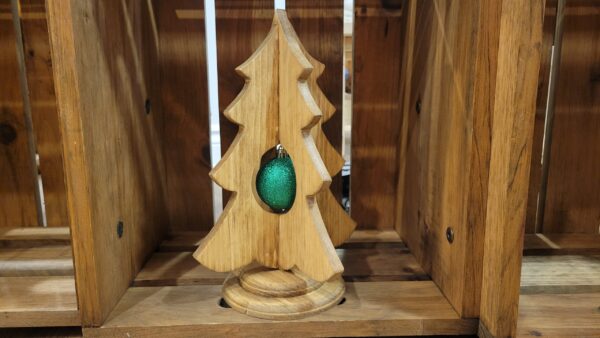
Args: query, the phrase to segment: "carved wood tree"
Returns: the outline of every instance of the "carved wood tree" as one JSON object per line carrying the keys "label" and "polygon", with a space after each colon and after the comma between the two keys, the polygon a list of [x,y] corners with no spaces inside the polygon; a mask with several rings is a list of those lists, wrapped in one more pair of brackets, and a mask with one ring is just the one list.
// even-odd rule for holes
{"label": "carved wood tree", "polygon": [[[343,160],[326,138],[321,127],[321,117],[330,118],[335,110],[317,85],[317,79],[325,67],[305,52],[283,10],[275,13],[272,27],[267,37],[251,57],[235,70],[247,80],[244,89],[225,111],[225,117],[240,126],[239,133],[219,163],[210,173],[212,179],[225,189],[233,191],[233,195],[218,221],[194,254],[195,258],[208,268],[218,271],[238,271],[239,278],[229,279],[224,288],[224,297],[234,307],[250,314],[249,303],[271,304],[268,308],[254,311],[258,317],[279,318],[281,313],[305,314],[324,310],[343,294],[343,283],[340,277],[343,267],[334,249],[334,244],[341,244],[355,228],[355,224],[344,211],[328,188],[331,181],[330,174],[338,174],[343,164]],[[275,214],[263,204],[257,193],[255,183],[262,155],[280,143],[292,159],[296,175],[296,196],[294,204],[285,214]],[[308,308],[297,296],[296,303],[304,310],[290,309],[290,299],[274,307],[270,302],[282,295],[276,292],[290,287],[286,296],[312,293],[311,302],[315,294],[323,300]],[[253,262],[272,269],[249,269]],[[257,283],[265,287],[256,295]],[[269,293],[268,299],[259,298]]]}

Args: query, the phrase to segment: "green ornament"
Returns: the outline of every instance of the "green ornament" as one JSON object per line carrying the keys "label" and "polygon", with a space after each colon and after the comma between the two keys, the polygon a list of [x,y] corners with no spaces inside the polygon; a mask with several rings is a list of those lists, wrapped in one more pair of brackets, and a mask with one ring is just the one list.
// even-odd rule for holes
{"label": "green ornament", "polygon": [[271,160],[262,167],[257,174],[256,183],[257,192],[262,201],[270,207],[274,212],[279,213],[285,212],[291,208],[294,202],[296,191],[296,179],[293,164],[291,158],[282,150],[277,157]]}

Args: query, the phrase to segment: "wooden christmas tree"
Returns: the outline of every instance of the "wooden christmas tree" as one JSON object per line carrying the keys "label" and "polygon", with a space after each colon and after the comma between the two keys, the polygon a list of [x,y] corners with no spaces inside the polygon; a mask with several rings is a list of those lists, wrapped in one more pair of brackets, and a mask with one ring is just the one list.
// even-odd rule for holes
{"label": "wooden christmas tree", "polygon": [[[202,242],[193,256],[208,268],[218,271],[233,271],[234,275],[226,281],[223,291],[224,298],[232,308],[257,317],[277,319],[295,318],[324,310],[336,304],[343,295],[344,285],[340,275],[344,269],[333,247],[348,238],[355,226],[328,189],[331,177],[340,171],[344,161],[327,140],[321,128],[322,119],[330,118],[334,110],[317,85],[317,79],[325,67],[306,53],[286,16],[285,11],[276,10],[270,33],[254,54],[236,70],[246,79],[246,86],[224,113],[227,118],[240,126],[240,131],[225,155],[211,173],[211,178],[225,189],[233,191],[233,195],[213,229]],[[295,200],[292,207],[284,213],[275,213],[261,201],[256,188],[256,179],[263,155],[278,144],[282,145],[292,159],[296,178]]]}

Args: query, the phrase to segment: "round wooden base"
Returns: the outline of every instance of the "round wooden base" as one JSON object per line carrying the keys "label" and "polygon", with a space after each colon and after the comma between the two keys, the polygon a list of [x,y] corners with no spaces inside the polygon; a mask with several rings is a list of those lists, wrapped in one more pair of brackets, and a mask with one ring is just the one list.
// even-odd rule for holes
{"label": "round wooden base", "polygon": [[295,269],[291,271],[277,270],[260,267],[241,272],[238,277],[233,275],[227,279],[223,287],[223,297],[229,306],[239,312],[258,318],[277,320],[285,320],[296,319],[322,312],[339,303],[344,295],[345,289],[343,279],[339,276],[322,283],[314,281]]}

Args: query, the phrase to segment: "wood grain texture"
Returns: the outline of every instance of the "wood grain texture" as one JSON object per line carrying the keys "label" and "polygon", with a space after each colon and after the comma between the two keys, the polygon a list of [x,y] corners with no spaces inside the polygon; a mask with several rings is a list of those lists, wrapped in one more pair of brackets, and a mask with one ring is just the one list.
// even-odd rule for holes
{"label": "wood grain texture", "polygon": [[[211,178],[226,190],[236,191],[214,228],[201,243],[194,256],[204,265],[216,271],[229,271],[241,268],[255,261],[264,266],[288,270],[295,266],[304,273],[318,281],[325,281],[342,272],[343,268],[336,255],[314,198],[316,194],[324,189],[331,180],[312,137],[306,132],[315,126],[322,114],[306,82],[313,69],[284,11],[277,11],[274,16],[272,29],[261,46],[237,71],[246,79],[247,84],[239,95],[224,112],[228,119],[242,126],[236,138],[220,162],[211,173]],[[259,169],[261,156],[280,142],[293,160],[296,174],[296,194],[294,206],[288,212],[278,215],[271,212],[260,201],[255,188],[256,173]],[[242,225],[239,221],[240,217],[246,219]],[[249,116],[248,110],[255,113]]]}
{"label": "wood grain texture", "polygon": [[527,204],[527,194],[537,86],[539,71],[544,5],[544,0],[516,1],[502,1],[499,23],[499,45],[503,47],[498,49],[494,108],[492,118],[493,119],[485,237],[485,245],[481,302],[481,322],[496,337],[514,336],[516,332],[519,287],[525,216]]}
{"label": "wood grain texture", "polygon": [[33,123],[36,140],[36,149],[39,155],[39,170],[43,184],[44,204],[47,226],[52,227],[61,227],[66,225],[68,221],[65,180],[64,176],[62,147],[52,69],[52,64],[50,52],[50,41],[45,13],[45,2],[41,0],[21,0],[22,17],[21,22],[24,41],[25,57]]}
{"label": "wood grain texture", "polygon": [[598,309],[600,302],[600,293],[590,293],[586,294],[565,294],[533,295],[521,295],[519,303],[519,320],[516,335],[518,337],[596,337],[600,336],[600,312]]}
{"label": "wood grain texture", "polygon": [[169,230],[209,230],[213,223],[212,204],[212,184],[208,176],[211,167],[210,154],[208,99],[206,74],[205,37],[203,15],[199,18],[188,18],[180,14],[186,11],[203,9],[203,0],[170,1],[153,0],[152,4],[158,38],[159,49],[158,60],[160,67],[160,97],[150,97],[153,109],[160,101],[164,114],[164,156],[166,175],[167,202],[169,211]]}
{"label": "wood grain texture", "polygon": [[527,256],[523,257],[521,277],[521,295],[528,294],[542,294],[592,293],[596,292],[600,293],[600,256],[594,256],[563,255],[559,256]]}
{"label": "wood grain texture", "polygon": [[[214,3],[216,7],[217,46],[220,122],[221,147],[223,155],[229,149],[238,131],[238,126],[228,120],[224,114],[225,109],[230,105],[243,88],[245,83],[244,79],[236,72],[236,68],[247,60],[261,44],[270,30],[273,16],[273,2],[269,0],[255,0],[245,1],[218,0]],[[228,198],[229,194],[225,192],[224,206]],[[244,15],[240,15],[239,10],[245,10]]]}
{"label": "wood grain texture", "polygon": [[55,245],[53,246],[43,246],[32,248],[0,248],[0,277],[16,277],[39,276],[74,276],[73,265],[72,250],[69,245]]}
{"label": "wood grain texture", "polygon": [[[311,134],[314,139],[316,147],[330,176],[333,177],[339,174],[343,167],[345,162],[339,151],[330,142],[324,132],[323,125],[332,118],[335,112],[335,108],[327,98],[318,85],[318,79],[323,74],[325,65],[313,58],[303,47],[303,52],[312,65],[313,69],[307,81],[312,95],[322,114],[322,117],[311,130]],[[351,218],[336,198],[331,185],[317,194],[315,199],[318,206],[328,233],[331,240],[334,246],[339,246],[347,240],[355,229],[357,225]]]}
{"label": "wood grain texture", "polygon": [[[244,63],[237,68],[239,74],[248,82],[239,95],[224,112],[227,119],[241,126],[238,135],[218,164],[210,173],[211,178],[224,189],[234,192],[212,230],[201,243],[194,256],[203,265],[213,270],[221,272],[230,271],[241,268],[255,261],[264,266],[278,267],[278,251],[279,215],[269,211],[268,207],[261,203],[256,190],[256,176],[258,172],[262,155],[278,143],[279,111],[278,91],[279,87],[279,33],[276,26],[279,23],[274,20],[272,30],[256,52]],[[294,158],[296,169],[298,164]]]}
{"label": "wood grain texture", "polygon": [[[344,280],[365,282],[370,281],[429,280],[429,278],[406,248],[399,242],[394,247],[380,248],[363,248],[337,249],[336,251],[345,268],[343,275]],[[156,252],[149,260],[134,280],[133,286],[218,285],[222,285],[229,273],[214,272],[198,264],[193,258],[191,252]]]}
{"label": "wood grain texture", "polygon": [[[221,145],[224,154],[233,141],[237,132],[237,126],[226,119],[222,112],[231,103],[243,87],[244,81],[234,72],[235,68],[244,62],[257,49],[268,33],[273,13],[273,2],[269,0],[250,0],[246,1],[216,0],[218,66],[219,72],[219,90]],[[336,150],[340,153],[342,140],[341,112],[342,102],[342,69],[343,5],[341,0],[295,0],[286,2],[286,11],[293,26],[308,53],[325,65],[325,70],[317,83],[338,112],[324,126],[325,134]],[[341,194],[341,180],[335,176],[330,189],[339,201]],[[225,201],[229,198],[229,193],[224,191]]]}
{"label": "wood grain texture", "polygon": [[34,183],[35,178],[31,177],[31,165],[24,116],[22,97],[19,85],[19,68],[17,60],[17,55],[15,35],[10,8],[10,1],[3,0],[0,4],[0,12],[7,16],[8,20],[0,20],[0,75],[0,126],[0,192],[0,227],[22,227],[39,226],[38,221],[34,191],[36,187]]}
{"label": "wood grain texture", "polygon": [[[410,52],[404,54],[402,94],[402,128],[399,140],[400,177],[398,187],[396,228],[421,265],[432,277],[460,314],[467,317],[477,317],[479,313],[480,288],[489,159],[491,118],[494,100],[496,56],[498,47],[498,11],[493,2],[463,1],[434,1],[430,2],[408,2],[405,13],[410,13],[405,24],[405,46]],[[447,233],[450,229],[454,235],[452,241],[447,240]]]}
{"label": "wood grain texture", "polygon": [[0,315],[0,327],[39,327],[62,326],[77,326],[81,324],[77,307],[74,277],[66,277],[0,277]]}
{"label": "wood grain texture", "polygon": [[[324,70],[315,83],[333,107],[333,111],[329,116],[324,112],[322,127],[325,137],[339,155],[342,151],[342,141],[343,62],[343,0],[292,0],[286,2],[286,11],[295,31],[307,53],[325,66]],[[340,204],[342,195],[342,179],[339,173],[341,166],[339,170],[331,170],[329,165],[332,182],[329,189],[332,193],[327,199],[331,204],[335,203]],[[345,235],[341,234],[337,240],[333,235],[334,246],[343,241]],[[346,229],[350,227],[351,218],[343,221]],[[338,211],[337,215],[331,217],[349,217],[340,213],[340,209],[333,209]],[[320,150],[321,139],[315,139]],[[327,226],[327,216],[323,215]],[[343,166],[343,158],[340,159]],[[327,155],[321,156],[326,159]],[[326,198],[317,197],[321,200]]]}
{"label": "wood grain texture", "polygon": [[222,292],[224,301],[233,309],[243,314],[258,318],[281,321],[286,320],[295,320],[318,314],[335,306],[341,301],[346,287],[340,275],[336,276],[325,282],[316,282],[295,268],[290,271],[260,267],[254,269],[244,270],[239,276],[232,276],[225,281]]}
{"label": "wood grain texture", "polygon": [[557,234],[525,234],[524,248],[523,255],[563,255],[578,254],[582,255],[587,254],[600,254],[600,235],[562,233]]}
{"label": "wood grain texture", "polygon": [[[148,2],[137,1],[126,4],[116,1],[50,1],[47,7],[51,40],[54,75],[64,149],[70,224],[72,234],[79,305],[84,326],[100,325],[127,288],[149,253],[155,249],[167,223],[165,196],[165,173],[162,153],[160,104],[155,104],[150,115],[145,114],[145,101],[147,97],[156,97],[157,61],[157,39]],[[117,235],[117,223],[123,221],[123,237]]]}
{"label": "wood grain texture", "polygon": [[69,245],[71,241],[70,236],[70,232],[68,227],[58,227],[44,228],[40,227],[20,228],[4,228],[0,227],[0,248],[11,248],[34,247],[49,245]]}
{"label": "wood grain texture", "polygon": [[[351,145],[352,149],[351,188],[351,216],[358,224],[358,229],[390,229],[394,223],[394,213],[398,172],[397,145],[399,139],[401,116],[399,112],[402,47],[401,43],[402,35],[402,0],[388,1],[358,0],[355,3],[354,44],[354,63],[353,108]],[[361,15],[369,11],[375,11],[376,15]]]}
{"label": "wood grain texture", "polygon": [[123,336],[127,333],[149,337],[196,337],[199,331],[206,335],[251,336],[299,335],[304,336],[363,336],[388,335],[475,334],[477,329],[477,320],[460,319],[432,281],[423,282],[392,282],[346,283],[346,302],[318,315],[296,321],[280,322],[266,321],[246,316],[229,309],[220,308],[217,304],[220,298],[220,286],[180,286],[174,287],[130,288],[105,324],[99,328],[84,329],[84,335],[91,337],[110,337]]}
{"label": "wood grain texture", "polygon": [[[369,247],[386,246],[390,243],[402,242],[397,233],[393,230],[386,231],[368,230],[357,230],[351,234],[351,236],[341,248],[354,246],[365,247]],[[166,235],[160,245],[159,250],[164,252],[195,251],[199,245],[201,240],[206,236],[206,232],[197,232],[188,231],[184,232],[175,232]]]}
{"label": "wood grain texture", "polygon": [[[579,233],[598,234],[600,230],[600,143],[600,55],[600,4],[596,2],[575,1],[567,3],[565,11],[562,54],[557,86],[554,123],[546,203],[543,228],[543,233]],[[536,136],[533,151],[529,204],[533,205],[528,209],[528,232],[532,232],[535,221],[535,208],[541,168],[540,163],[544,125],[544,110],[546,103],[548,72],[540,72],[540,88],[536,118],[535,131]],[[549,57],[554,31],[555,11],[556,5],[548,1],[545,21],[550,23],[544,25],[544,44],[542,69],[549,68]]]}

